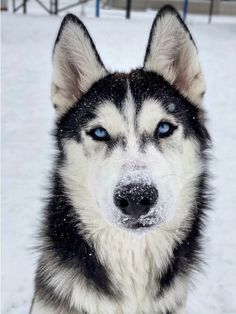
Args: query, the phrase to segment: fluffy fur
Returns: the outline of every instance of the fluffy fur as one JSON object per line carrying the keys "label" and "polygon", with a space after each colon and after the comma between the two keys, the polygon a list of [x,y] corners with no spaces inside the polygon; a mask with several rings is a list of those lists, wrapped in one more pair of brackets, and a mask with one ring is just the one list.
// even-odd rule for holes
{"label": "fluffy fur", "polygon": [[[143,68],[127,73],[108,73],[104,66],[84,25],[74,15],[67,15],[63,21],[54,47],[53,64],[52,99],[58,115],[55,131],[57,154],[51,184],[50,196],[44,211],[44,217],[41,229],[40,257],[35,281],[35,293],[30,314],[183,314],[192,271],[198,268],[200,259],[202,235],[206,210],[208,206],[207,167],[207,153],[210,143],[210,138],[205,126],[205,114],[202,108],[202,97],[204,93],[204,82],[198,59],[196,47],[188,30],[175,10],[167,5],[158,14],[153,24],[148,44]],[[129,184],[152,187],[158,191],[158,199],[148,213],[135,218],[121,211],[114,203],[114,194]],[[167,122],[174,126],[172,134],[164,138],[155,136],[160,122]],[[105,129],[109,135],[109,141],[95,140],[90,131],[99,127]]]}

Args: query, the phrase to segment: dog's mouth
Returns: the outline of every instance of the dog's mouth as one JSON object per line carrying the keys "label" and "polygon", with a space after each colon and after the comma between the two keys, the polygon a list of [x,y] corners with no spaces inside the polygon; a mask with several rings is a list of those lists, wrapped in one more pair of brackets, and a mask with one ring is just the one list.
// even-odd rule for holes
{"label": "dog's mouth", "polygon": [[161,218],[157,216],[151,215],[150,216],[142,217],[142,216],[138,219],[133,218],[129,217],[122,217],[120,221],[120,226],[121,224],[122,228],[128,229],[132,231],[142,231],[154,229],[159,227],[161,223]]}

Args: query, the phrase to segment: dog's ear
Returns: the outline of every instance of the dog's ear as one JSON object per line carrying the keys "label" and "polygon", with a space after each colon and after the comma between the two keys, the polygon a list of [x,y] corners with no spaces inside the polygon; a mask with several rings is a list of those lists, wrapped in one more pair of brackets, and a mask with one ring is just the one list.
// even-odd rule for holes
{"label": "dog's ear", "polygon": [[63,20],[56,40],[53,52],[53,74],[51,90],[51,95],[52,101],[56,108],[58,115],[60,115],[68,110],[84,92],[88,90],[94,82],[108,74],[97,52],[94,44],[87,30],[81,21],[75,16],[69,13]]}
{"label": "dog's ear", "polygon": [[187,27],[184,23],[176,10],[172,6],[166,5],[158,13],[153,23],[144,61],[144,69],[150,71],[156,72],[164,77],[170,84],[174,84],[179,91],[197,105],[200,105],[205,91],[205,83],[198,57],[197,49],[190,33]]}

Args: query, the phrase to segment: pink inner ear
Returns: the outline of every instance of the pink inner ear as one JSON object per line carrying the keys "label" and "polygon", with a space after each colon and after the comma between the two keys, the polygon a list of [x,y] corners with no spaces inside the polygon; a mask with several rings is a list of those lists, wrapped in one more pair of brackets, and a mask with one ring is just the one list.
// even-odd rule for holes
{"label": "pink inner ear", "polygon": [[178,69],[175,69],[176,75],[176,77],[174,81],[174,85],[181,91],[185,91],[187,92],[191,84],[192,80],[193,79],[189,79],[186,69],[186,68],[180,66]]}

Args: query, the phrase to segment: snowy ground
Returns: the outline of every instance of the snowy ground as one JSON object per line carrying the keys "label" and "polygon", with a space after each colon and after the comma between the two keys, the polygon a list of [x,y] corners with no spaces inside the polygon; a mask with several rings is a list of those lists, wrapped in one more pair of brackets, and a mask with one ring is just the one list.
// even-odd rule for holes
{"label": "snowy ground", "polygon": [[[2,146],[3,144],[2,165],[3,184],[2,237],[3,241],[2,252],[2,293],[2,314],[26,314],[29,308],[33,291],[33,276],[36,260],[36,256],[32,249],[35,243],[34,235],[39,223],[45,184],[53,151],[53,144],[50,134],[53,125],[54,115],[49,98],[49,92],[51,68],[51,55],[52,45],[62,17],[42,16],[40,11],[38,14],[24,16],[7,14],[2,15],[3,37],[2,49],[3,133]],[[236,314],[236,269],[235,265],[236,251],[236,179],[236,85],[235,81],[236,65],[236,18],[214,18],[212,24],[208,26],[206,17],[190,16],[188,22],[199,47],[199,51],[208,86],[205,105],[209,115],[209,126],[214,142],[214,157],[212,165],[216,190],[216,199],[210,216],[206,242],[206,260],[208,264],[205,268],[205,274],[196,277],[196,287],[189,295],[188,314]],[[134,13],[131,21],[124,20],[124,11],[110,11],[102,12],[102,19],[94,19],[91,8],[83,19],[94,38],[100,53],[109,69],[126,70],[141,65],[154,12]],[[78,14],[80,9],[73,11]]]}

